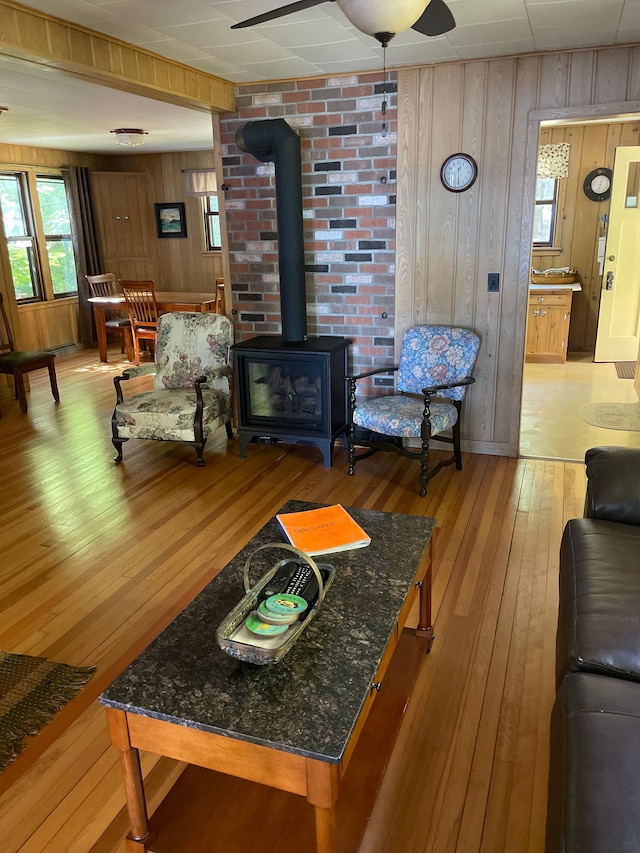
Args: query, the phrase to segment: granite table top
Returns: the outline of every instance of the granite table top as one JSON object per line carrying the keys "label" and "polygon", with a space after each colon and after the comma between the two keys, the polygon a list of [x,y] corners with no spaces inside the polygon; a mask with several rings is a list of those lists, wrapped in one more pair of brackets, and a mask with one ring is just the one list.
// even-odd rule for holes
{"label": "granite table top", "polygon": [[[108,707],[210,732],[333,763],[340,762],[435,526],[436,519],[345,507],[372,539],[368,547],[315,557],[335,567],[335,578],[318,612],[292,648],[279,662],[260,666],[236,660],[219,649],[215,637],[216,628],[244,595],[243,570],[247,558],[261,545],[286,541],[274,516],[239,553],[100,696],[100,702]],[[251,564],[252,584],[287,553],[276,547],[257,554]],[[278,512],[292,512],[312,509],[322,504],[290,501]]]}

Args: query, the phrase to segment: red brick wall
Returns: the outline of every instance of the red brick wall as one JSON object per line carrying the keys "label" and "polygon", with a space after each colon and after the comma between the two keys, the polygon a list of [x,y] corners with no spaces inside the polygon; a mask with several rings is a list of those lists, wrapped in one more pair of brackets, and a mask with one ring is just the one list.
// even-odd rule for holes
{"label": "red brick wall", "polygon": [[[274,163],[263,163],[238,148],[235,141],[236,130],[249,121],[283,118],[299,133],[301,144],[308,336],[337,335],[352,338],[351,366],[358,371],[393,362],[394,298],[395,281],[396,75],[366,74],[242,86],[236,89],[237,113],[222,115],[223,175],[230,255],[234,319],[239,341],[261,334],[280,334],[280,315]],[[386,136],[382,136],[382,100],[387,100]]]}

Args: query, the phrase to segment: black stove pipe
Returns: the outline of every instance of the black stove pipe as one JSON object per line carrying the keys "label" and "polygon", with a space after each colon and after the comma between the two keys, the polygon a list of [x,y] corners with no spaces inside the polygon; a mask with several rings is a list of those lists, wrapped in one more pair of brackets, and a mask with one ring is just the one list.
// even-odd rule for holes
{"label": "black stove pipe", "polygon": [[236,143],[241,150],[252,154],[262,162],[274,161],[275,166],[281,315],[282,337],[285,342],[297,343],[306,340],[307,334],[304,241],[302,207],[302,186],[300,140],[298,136],[284,119],[274,119],[247,123],[236,131]]}

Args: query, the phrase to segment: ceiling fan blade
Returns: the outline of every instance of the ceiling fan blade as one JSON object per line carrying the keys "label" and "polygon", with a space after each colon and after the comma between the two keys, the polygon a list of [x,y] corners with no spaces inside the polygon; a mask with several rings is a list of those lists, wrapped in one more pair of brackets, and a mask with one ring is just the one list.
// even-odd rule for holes
{"label": "ceiling fan blade", "polygon": [[327,0],[297,0],[297,1],[278,8],[271,11],[232,25],[230,29],[236,29],[248,27],[276,19],[318,5],[319,5]]}
{"label": "ceiling fan blade", "polygon": [[455,28],[456,23],[453,15],[443,0],[431,0],[422,15],[418,20],[411,28],[427,36],[436,36],[441,35]]}

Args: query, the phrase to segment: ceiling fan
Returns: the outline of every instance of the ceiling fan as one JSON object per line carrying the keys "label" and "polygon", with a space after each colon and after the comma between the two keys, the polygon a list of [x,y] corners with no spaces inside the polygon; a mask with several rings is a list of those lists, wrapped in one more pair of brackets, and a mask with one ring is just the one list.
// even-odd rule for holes
{"label": "ceiling fan", "polygon": [[[341,10],[353,25],[363,33],[374,36],[385,48],[396,33],[405,31],[410,28],[427,36],[437,36],[452,30],[456,25],[453,15],[443,0],[363,0],[330,0],[337,3]],[[283,17],[287,15],[313,7],[329,0],[297,0],[266,13],[251,18],[233,25],[231,29],[245,28]]]}

